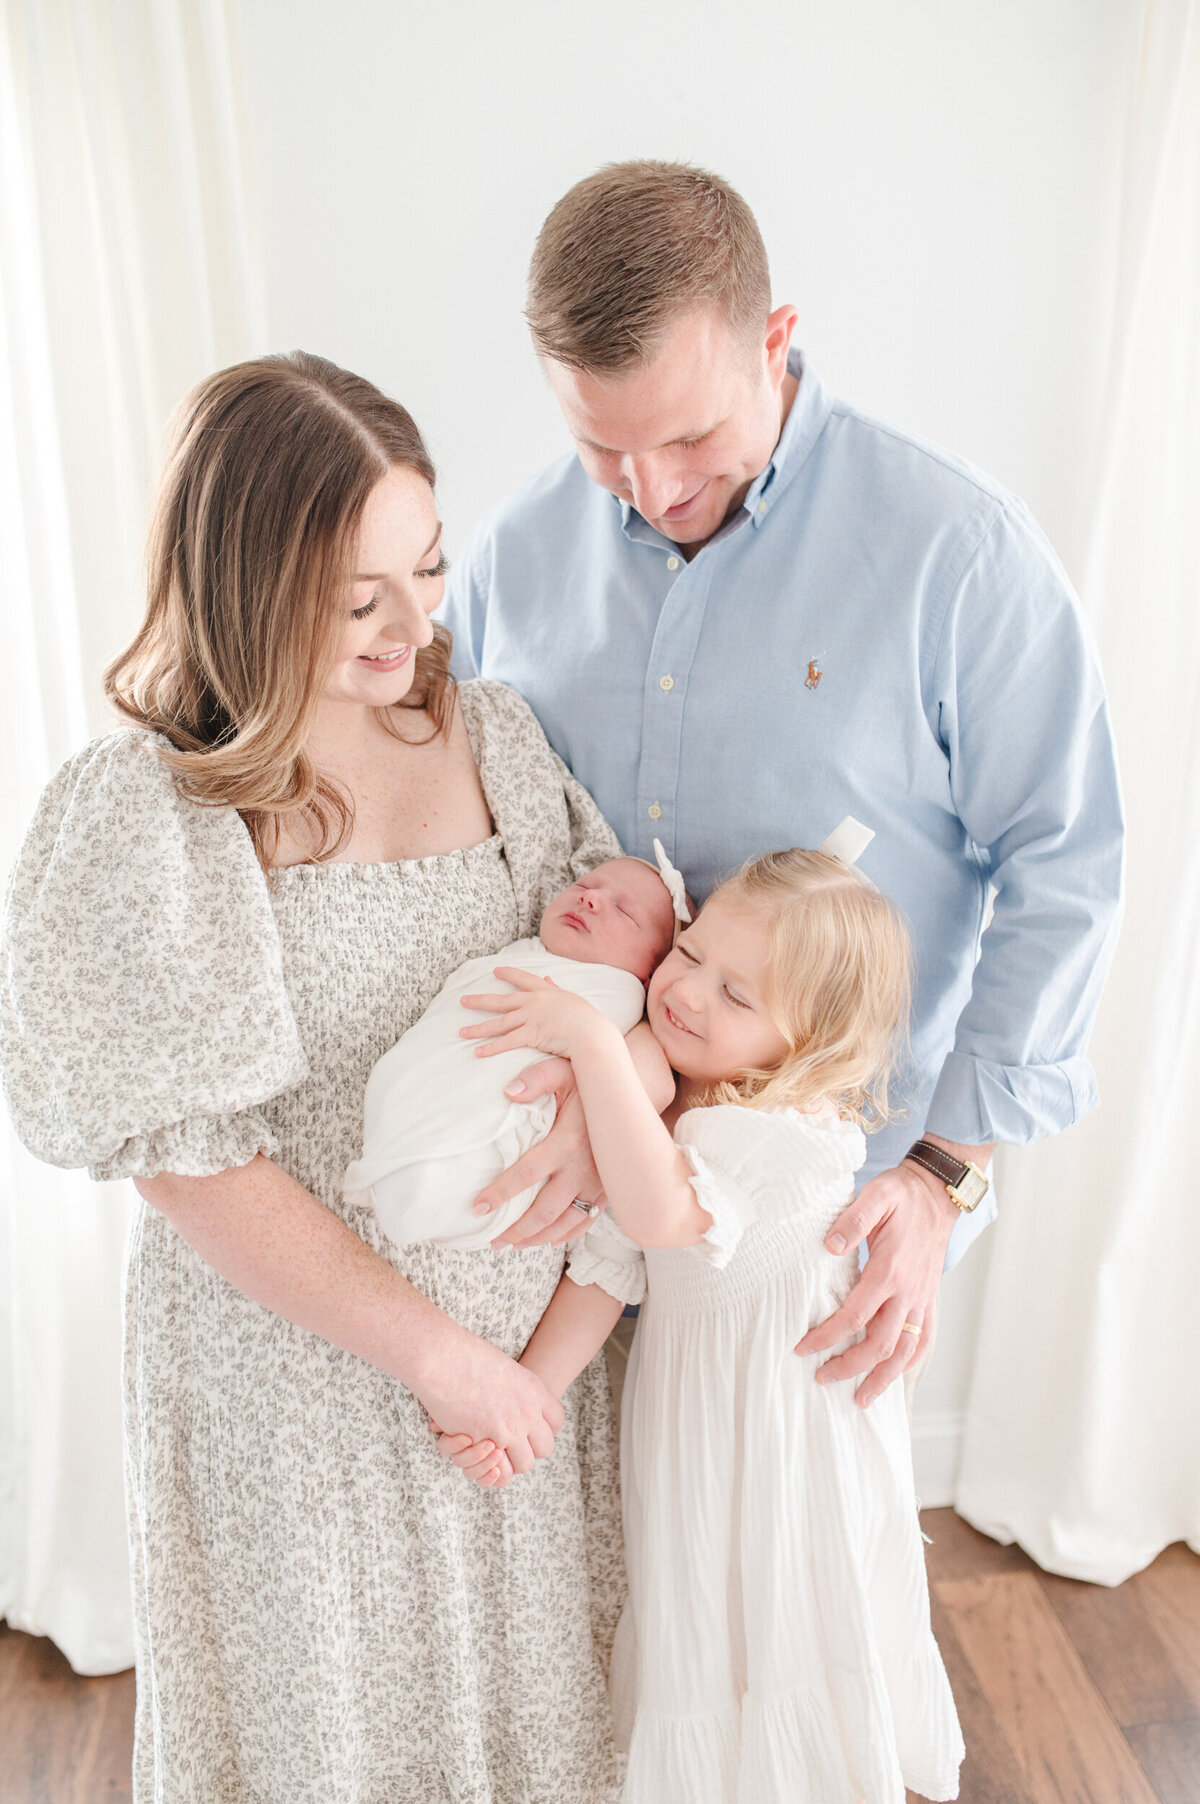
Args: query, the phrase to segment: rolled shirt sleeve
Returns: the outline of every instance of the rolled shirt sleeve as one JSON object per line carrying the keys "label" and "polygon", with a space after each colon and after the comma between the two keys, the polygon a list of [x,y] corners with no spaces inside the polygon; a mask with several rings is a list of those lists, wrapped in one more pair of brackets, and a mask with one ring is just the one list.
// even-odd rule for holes
{"label": "rolled shirt sleeve", "polygon": [[958,584],[945,618],[933,667],[929,705],[948,757],[953,802],[995,889],[993,916],[982,938],[969,996],[934,1088],[925,1126],[963,1144],[1022,1144],[1061,1131],[1097,1105],[1097,1084],[1084,1050],[1116,938],[1122,887],[1123,815],[1107,702],[1089,629],[1052,551],[1024,507],[1013,499],[992,524]]}

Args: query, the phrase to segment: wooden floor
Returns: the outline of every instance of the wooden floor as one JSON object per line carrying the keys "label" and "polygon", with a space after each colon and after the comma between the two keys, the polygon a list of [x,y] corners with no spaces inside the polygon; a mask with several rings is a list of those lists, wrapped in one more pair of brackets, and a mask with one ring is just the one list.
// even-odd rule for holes
{"label": "wooden floor", "polygon": [[[1200,1804],[1200,1559],[1180,1544],[1165,1551],[1150,1568],[1113,1591],[1044,1575],[1017,1549],[1002,1549],[970,1529],[947,1509],[924,1512],[936,1631],[953,1685],[968,1751],[960,1794],[961,1804]],[[130,1799],[133,1675],[79,1680],[51,1644],[0,1627],[0,1804],[119,1804]]]}
{"label": "wooden floor", "polygon": [[132,1671],[104,1678],[79,1679],[52,1643],[0,1627],[0,1804],[128,1804],[131,1794],[134,1687]]}
{"label": "wooden floor", "polygon": [[935,1631],[953,1687],[967,1749],[959,1796],[967,1804],[1200,1804],[1200,1559],[1181,1543],[1167,1549],[1149,1568],[1113,1590],[1043,1574],[1019,1549],[998,1547],[947,1510],[924,1512]]}

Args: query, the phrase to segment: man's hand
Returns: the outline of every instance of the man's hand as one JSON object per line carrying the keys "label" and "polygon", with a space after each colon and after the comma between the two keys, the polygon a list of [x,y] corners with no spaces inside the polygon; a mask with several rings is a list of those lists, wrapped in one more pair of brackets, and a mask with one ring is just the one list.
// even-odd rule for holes
{"label": "man's hand", "polygon": [[[931,1171],[907,1160],[870,1181],[832,1226],[824,1242],[829,1251],[838,1256],[867,1240],[870,1258],[843,1305],[823,1323],[808,1332],[794,1349],[801,1357],[822,1352],[865,1330],[864,1338],[819,1368],[816,1381],[823,1384],[864,1375],[854,1400],[865,1408],[932,1344],[937,1296],[948,1242],[959,1213],[944,1184]],[[927,1133],[926,1137],[958,1159],[984,1168],[991,1156],[992,1147],[966,1147]]]}
{"label": "man's hand", "polygon": [[519,1101],[532,1102],[541,1095],[553,1093],[557,1104],[556,1118],[546,1138],[501,1174],[475,1200],[478,1213],[493,1212],[522,1191],[537,1184],[541,1186],[530,1207],[494,1244],[526,1247],[548,1243],[561,1244],[585,1233],[594,1218],[572,1207],[574,1199],[604,1203],[600,1179],[593,1161],[582,1108],[569,1061],[554,1057],[528,1066],[518,1081],[505,1092]]}

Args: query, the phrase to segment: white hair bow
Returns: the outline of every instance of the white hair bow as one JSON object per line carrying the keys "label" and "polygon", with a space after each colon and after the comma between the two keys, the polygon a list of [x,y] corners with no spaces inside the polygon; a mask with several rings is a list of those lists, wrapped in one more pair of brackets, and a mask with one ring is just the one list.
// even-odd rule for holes
{"label": "white hair bow", "polygon": [[847,815],[819,846],[818,851],[850,867],[855,867],[859,859],[875,836],[874,830],[868,828],[852,816]]}
{"label": "white hair bow", "polygon": [[660,840],[656,837],[652,843],[659,874],[670,896],[676,919],[682,923],[690,923],[692,918],[687,904],[685,883],[681,873],[675,868],[667,856]]}

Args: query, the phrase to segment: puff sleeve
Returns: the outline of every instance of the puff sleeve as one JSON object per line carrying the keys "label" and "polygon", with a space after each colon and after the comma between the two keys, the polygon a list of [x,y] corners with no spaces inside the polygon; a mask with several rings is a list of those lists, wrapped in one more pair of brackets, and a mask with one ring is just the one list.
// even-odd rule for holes
{"label": "puff sleeve", "polygon": [[676,1122],[674,1137],[693,1171],[692,1184],[699,1202],[713,1223],[692,1251],[718,1267],[728,1263],[749,1224],[756,1221],[806,1220],[822,1236],[853,1194],[853,1174],[866,1159],[865,1139],[859,1127],[830,1115],[807,1115],[791,1109],[764,1110],[722,1105],[687,1111]]}
{"label": "puff sleeve", "polygon": [[568,1245],[566,1273],[579,1286],[596,1285],[615,1299],[627,1305],[642,1303],[646,1290],[645,1258],[642,1251],[620,1228],[609,1209],[601,1213],[586,1234]]}
{"label": "puff sleeve", "polygon": [[10,881],[5,913],[0,991],[0,1074],[17,1133],[35,1155],[55,1165],[87,1166],[96,1179],[151,1175],[159,1170],[206,1176],[278,1149],[260,1106],[306,1076],[307,1064],[284,983],[281,950],[267,883],[237,812],[189,802],[158,755],[161,738],[146,731],[125,728],[95,742],[64,766],[45,791]]}

